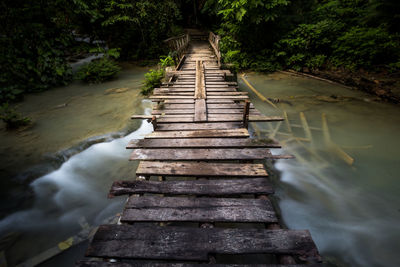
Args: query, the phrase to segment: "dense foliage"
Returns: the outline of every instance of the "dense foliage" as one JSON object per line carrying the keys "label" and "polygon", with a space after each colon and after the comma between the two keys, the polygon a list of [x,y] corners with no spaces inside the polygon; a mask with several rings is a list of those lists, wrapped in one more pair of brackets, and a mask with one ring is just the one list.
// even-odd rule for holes
{"label": "dense foliage", "polygon": [[[107,47],[120,48],[121,58],[127,59],[153,58],[165,52],[165,48],[162,44],[162,40],[177,33],[179,29],[177,22],[181,17],[179,6],[180,1],[168,0],[164,1],[152,0],[56,0],[52,1],[6,0],[0,3],[0,63],[0,103],[19,100],[24,92],[38,91],[65,84],[71,80],[72,74],[70,67],[67,63],[68,57],[76,53],[89,52],[87,47],[93,47],[83,42],[78,42],[78,36],[89,37],[91,42],[95,40],[105,40]],[[90,81],[99,81],[115,72],[117,66],[110,59],[96,61],[87,68],[90,72],[97,71],[104,67],[98,78],[84,78]]]}
{"label": "dense foliage", "polygon": [[103,57],[103,58],[95,60],[82,66],[77,73],[77,78],[89,83],[100,83],[104,81],[109,80],[116,76],[116,74],[120,71],[120,67],[118,65],[114,60],[107,57]]}
{"label": "dense foliage", "polygon": [[310,69],[323,68],[343,68],[348,70],[385,68],[391,70],[399,69],[400,61],[400,36],[397,27],[400,21],[400,2],[395,0],[322,0],[318,1],[294,0],[240,0],[236,1],[222,0],[208,0],[203,12],[208,12],[210,8],[217,9],[221,22],[214,27],[223,37],[221,46],[224,54],[225,61],[235,64],[238,68],[249,68],[266,71],[272,71],[279,68],[292,68],[299,70],[306,67]]}
{"label": "dense foliage", "polygon": [[[88,53],[92,47],[96,47],[95,40],[102,40],[104,44],[101,49],[119,48],[120,60],[151,59],[167,52],[162,40],[180,33],[184,27],[193,27],[198,26],[215,31],[222,36],[221,46],[225,62],[233,63],[236,68],[248,68],[265,71],[271,71],[281,68],[289,68],[298,69],[341,68],[354,71],[362,68],[368,70],[385,69],[391,71],[400,70],[400,35],[398,27],[400,23],[400,1],[396,0],[199,0],[55,0],[51,1],[3,0],[0,5],[0,103],[18,100],[24,92],[33,92],[68,83],[73,77],[67,60],[75,55]],[[97,72],[104,66],[106,70],[104,77],[112,76],[115,71],[109,71],[114,63],[109,60],[103,60],[86,67]]]}
{"label": "dense foliage", "polygon": [[84,81],[90,83],[100,83],[111,79],[115,77],[121,69],[118,64],[114,59],[116,59],[120,56],[119,49],[113,49],[105,50],[101,48],[91,49],[91,51],[100,53],[104,56],[102,58],[94,60],[89,63],[85,64],[81,66],[76,74],[76,78]]}

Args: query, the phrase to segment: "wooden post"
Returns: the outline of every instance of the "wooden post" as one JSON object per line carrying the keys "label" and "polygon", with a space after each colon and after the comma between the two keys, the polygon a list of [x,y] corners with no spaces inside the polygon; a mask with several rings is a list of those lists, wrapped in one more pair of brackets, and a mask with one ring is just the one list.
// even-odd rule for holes
{"label": "wooden post", "polygon": [[247,100],[245,100],[243,114],[243,128],[244,128],[248,129],[249,117],[250,102]]}
{"label": "wooden post", "polygon": [[156,116],[153,116],[151,120],[152,126],[153,124],[153,129],[156,130],[157,126],[157,121]]}

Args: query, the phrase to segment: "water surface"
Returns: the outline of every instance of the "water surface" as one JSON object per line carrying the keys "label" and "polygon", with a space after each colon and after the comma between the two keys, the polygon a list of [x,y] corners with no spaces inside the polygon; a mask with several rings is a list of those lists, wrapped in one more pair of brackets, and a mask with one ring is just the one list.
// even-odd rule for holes
{"label": "water surface", "polygon": [[[285,152],[297,155],[297,160],[280,160],[274,165],[281,173],[281,180],[276,184],[280,187],[277,193],[284,222],[292,229],[309,229],[323,256],[341,266],[400,266],[400,183],[399,179],[400,140],[397,135],[400,131],[400,107],[392,104],[375,101],[375,97],[337,85],[316,80],[279,73],[267,75],[251,73],[246,77],[254,87],[265,96],[276,102],[277,109],[262,101],[240,80],[240,88],[249,92],[253,103],[264,114],[282,114],[287,111],[292,134],[284,121],[276,131],[277,123],[257,123],[256,128],[261,129],[260,135],[267,136],[271,135],[285,144]],[[303,112],[311,130],[312,142],[300,142],[292,137],[306,138],[300,118],[300,112]],[[334,146],[326,142],[322,128],[322,113],[326,114],[330,136]],[[337,146],[354,159],[354,164],[350,167],[337,151]]]}

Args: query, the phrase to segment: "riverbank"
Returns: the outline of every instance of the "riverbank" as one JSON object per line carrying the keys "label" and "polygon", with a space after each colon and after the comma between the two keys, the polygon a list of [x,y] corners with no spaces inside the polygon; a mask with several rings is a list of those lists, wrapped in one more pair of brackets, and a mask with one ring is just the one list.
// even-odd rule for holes
{"label": "riverbank", "polygon": [[293,70],[288,70],[287,72],[297,75],[303,75],[309,77],[313,76],[335,82],[349,87],[354,90],[359,90],[368,93],[377,97],[376,100],[382,100],[397,104],[400,104],[400,72],[390,73],[386,71],[378,72],[370,72],[362,70],[354,72],[347,71],[338,69],[339,70],[312,70],[304,67],[301,73]]}
{"label": "riverbank", "polygon": [[123,69],[116,79],[102,84],[86,84],[79,82],[75,82],[69,85],[38,93],[26,95],[25,100],[15,106],[17,111],[31,118],[33,123],[28,127],[13,131],[7,131],[4,124],[0,124],[0,175],[1,195],[0,218],[12,211],[30,205],[31,194],[29,183],[38,177],[57,168],[68,158],[95,143],[107,141],[123,136],[139,127],[139,122],[132,121],[128,118],[134,113],[143,113],[141,102],[143,98],[140,94],[141,81],[148,68],[136,66],[135,64],[122,63]]}

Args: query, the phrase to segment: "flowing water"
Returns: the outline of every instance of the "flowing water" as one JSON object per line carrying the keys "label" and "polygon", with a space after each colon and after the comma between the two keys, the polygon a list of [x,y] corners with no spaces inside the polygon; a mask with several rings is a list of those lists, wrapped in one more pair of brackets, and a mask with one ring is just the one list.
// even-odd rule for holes
{"label": "flowing water", "polygon": [[[358,91],[353,91],[338,85],[316,80],[279,73],[266,75],[252,73],[247,75],[248,81],[263,95],[276,102],[277,109],[262,101],[240,80],[241,89],[249,92],[252,101],[263,114],[282,114],[286,110],[291,128],[285,123],[257,123],[254,130],[262,136],[272,136],[285,144],[285,152],[294,154],[297,158],[292,160],[278,160],[274,165],[281,173],[277,195],[283,219],[288,227],[294,229],[309,229],[320,251],[326,259],[340,266],[400,266],[400,182],[399,178],[400,140],[397,135],[400,131],[400,106],[374,101],[373,97]],[[306,133],[303,129],[300,112],[304,114],[310,128],[312,138],[312,142],[305,142]],[[322,113],[326,114],[328,130],[322,126]],[[351,166],[343,155],[343,151],[355,160]],[[331,142],[327,142],[327,133],[329,131]]]}
{"label": "flowing water", "polygon": [[[270,115],[281,115],[285,109],[289,117],[290,128],[284,123],[259,123],[254,126],[255,132],[263,136],[272,136],[286,145],[284,152],[296,155],[295,160],[278,160],[274,166],[281,172],[280,180],[275,180],[279,204],[284,222],[292,229],[309,229],[325,259],[339,266],[400,266],[400,223],[400,183],[397,179],[400,142],[395,134],[400,130],[400,111],[398,106],[375,102],[371,96],[336,85],[305,78],[276,73],[269,75],[249,74],[247,78],[263,95],[277,102],[277,110],[261,100],[240,81],[241,90],[249,90],[253,102],[262,113]],[[18,190],[9,196],[10,201],[2,202],[2,206],[8,206],[18,195],[31,192],[30,204],[22,210],[19,201],[14,205],[21,210],[4,217],[0,222],[0,235],[8,235],[0,243],[0,250],[5,250],[10,267],[54,246],[82,230],[79,224],[83,217],[90,225],[97,225],[122,210],[124,198],[109,200],[106,196],[112,182],[119,179],[133,179],[136,164],[127,160],[129,153],[124,148],[129,139],[142,137],[153,130],[149,123],[127,123],[130,114],[150,111],[150,102],[142,101],[138,94],[141,79],[145,70],[130,67],[126,67],[117,80],[103,84],[89,86],[75,83],[67,87],[29,96],[19,108],[21,112],[32,117],[35,122],[34,127],[12,134],[1,131],[2,178],[16,174],[21,182],[36,178],[29,186],[29,190]],[[72,266],[74,261],[82,257],[87,244],[83,243],[42,266]],[[306,141],[299,113],[303,112],[310,127],[312,140]],[[327,143],[326,127],[322,127],[322,116],[325,112],[332,142]],[[342,151],[354,159],[353,165],[348,165]],[[32,171],[35,167],[41,170],[42,176]],[[27,167],[32,175],[26,179]],[[55,156],[55,163],[49,164]]]}
{"label": "flowing water", "polygon": [[[96,85],[85,85],[81,83],[74,83],[66,87],[60,88],[34,95],[30,95],[19,105],[18,110],[33,119],[34,123],[32,127],[19,132],[11,132],[1,131],[1,158],[2,184],[6,184],[9,179],[11,186],[1,188],[3,198],[6,193],[7,200],[1,202],[1,208],[6,215],[0,221],[0,251],[4,251],[9,266],[14,266],[50,248],[55,247],[62,241],[80,232],[82,219],[90,225],[98,225],[108,218],[115,216],[123,207],[123,198],[107,199],[107,194],[113,181],[123,179],[133,179],[137,164],[128,161],[129,152],[124,148],[130,139],[139,138],[152,131],[152,125],[138,121],[131,122],[129,118],[133,113],[149,113],[151,109],[151,102],[143,100],[139,93],[142,79],[146,69],[127,65],[116,80]],[[71,258],[57,262],[57,266],[72,266],[76,258]],[[78,258],[83,256],[85,250],[80,250]],[[16,211],[10,213],[10,207]],[[15,182],[22,185],[16,187]]]}

